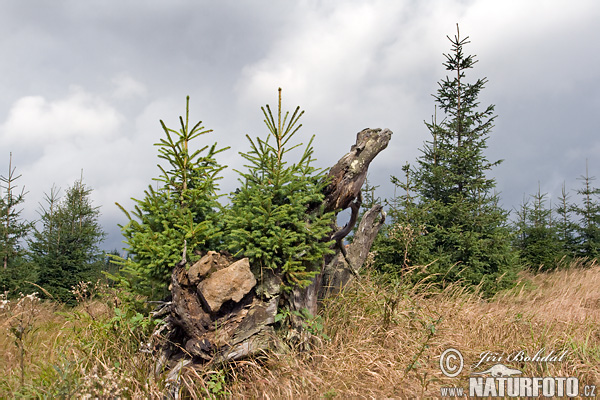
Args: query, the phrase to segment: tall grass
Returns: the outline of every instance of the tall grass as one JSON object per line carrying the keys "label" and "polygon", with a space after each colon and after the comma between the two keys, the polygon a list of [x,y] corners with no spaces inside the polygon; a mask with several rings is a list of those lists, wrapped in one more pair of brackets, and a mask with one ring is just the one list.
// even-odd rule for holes
{"label": "tall grass", "polygon": [[[569,269],[536,275],[523,273],[518,287],[489,300],[454,284],[435,294],[423,287],[406,287],[382,282],[374,275],[367,275],[343,293],[325,304],[323,310],[325,333],[332,339],[321,341],[320,346],[311,354],[297,353],[272,354],[262,362],[248,361],[240,363],[231,379],[230,394],[232,398],[406,398],[440,397],[440,387],[449,386],[468,387],[468,378],[483,352],[488,351],[506,355],[523,350],[532,355],[544,347],[547,352],[569,350],[563,363],[505,363],[523,371],[523,376],[579,377],[581,384],[600,384],[600,266],[593,264],[584,268],[576,264]],[[443,351],[451,347],[460,350],[465,358],[465,371],[456,378],[448,378],[440,372],[439,358]],[[482,364],[489,368],[493,363]]]}
{"label": "tall grass", "polygon": [[[106,292],[97,300],[86,296],[78,307],[70,308],[53,302],[43,301],[34,296],[24,296],[19,299],[3,299],[0,315],[0,367],[4,373],[0,375],[0,398],[100,398],[126,396],[148,397],[159,394],[156,385],[149,385],[148,381],[153,361],[151,356],[139,351],[141,342],[148,331],[148,320],[114,302],[115,297]],[[29,333],[20,341],[15,334],[15,328],[21,326]],[[25,367],[21,368],[20,358],[23,353]]]}
{"label": "tall grass", "polygon": [[[183,370],[180,379],[182,396],[192,398],[278,399],[283,398],[408,398],[439,397],[442,386],[466,386],[472,367],[486,351],[507,354],[522,350],[532,354],[541,349],[569,352],[562,363],[505,363],[523,371],[523,376],[576,376],[584,384],[600,384],[600,267],[594,263],[540,274],[523,273],[517,287],[488,300],[455,284],[436,291],[423,284],[416,287],[385,281],[375,274],[367,273],[338,296],[328,300],[322,305],[319,326],[324,330],[311,351],[303,352],[290,348],[274,351],[256,358],[218,366],[189,366]],[[36,302],[34,307],[16,309],[17,298],[0,308],[0,367],[4,372],[0,377],[0,397],[47,398],[101,398],[121,396],[125,398],[161,398],[166,392],[166,382],[152,375],[153,356],[139,350],[150,328],[146,321],[111,298],[106,296],[101,300],[86,298],[76,309],[67,309],[52,303]],[[465,369],[457,378],[449,378],[440,373],[439,355],[450,346],[460,350],[465,358]],[[12,329],[24,313],[34,312],[30,328],[19,347]]]}

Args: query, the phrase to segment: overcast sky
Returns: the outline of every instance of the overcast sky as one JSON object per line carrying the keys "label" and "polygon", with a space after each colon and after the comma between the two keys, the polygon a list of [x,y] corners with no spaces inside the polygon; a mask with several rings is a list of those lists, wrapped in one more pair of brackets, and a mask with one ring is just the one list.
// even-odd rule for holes
{"label": "overcast sky", "polygon": [[462,34],[472,39],[465,52],[477,55],[479,62],[467,77],[471,80],[487,77],[489,81],[480,98],[482,106],[495,104],[498,117],[488,145],[489,160],[505,159],[493,172],[505,209],[517,208],[524,195],[536,192],[538,186],[556,198],[564,181],[569,190],[577,189],[588,158],[590,176],[600,176],[600,143],[597,120],[600,107],[600,2],[594,0],[416,1],[188,1],[178,0],[78,1],[3,1],[0,5],[0,174],[7,176],[10,151],[27,193],[22,216],[34,220],[44,195],[54,184],[64,191],[83,173],[85,183],[92,188],[94,204],[101,207],[101,223],[108,234],[105,249],[122,248],[118,224],[126,221],[114,202],[132,208],[131,196],[139,198],[158,173],[155,144],[163,134],[158,119],[177,129],[178,116],[184,114],[186,94],[191,96],[190,118],[215,131],[202,140],[232,147],[219,160],[230,166],[221,184],[224,194],[234,190],[238,180],[232,169],[242,165],[238,152],[249,149],[244,134],[265,136],[261,105],[277,103],[277,88],[282,86],[284,109],[304,108],[301,133],[306,141],[314,133],[318,165],[329,167],[350,149],[357,132],[367,127],[391,129],[394,133],[389,147],[374,160],[368,178],[381,187],[378,196],[391,196],[390,174],[400,175],[403,163],[413,163],[429,134],[422,121],[431,119],[437,82],[446,76],[443,54],[451,49],[446,35],[455,35],[457,22]]}

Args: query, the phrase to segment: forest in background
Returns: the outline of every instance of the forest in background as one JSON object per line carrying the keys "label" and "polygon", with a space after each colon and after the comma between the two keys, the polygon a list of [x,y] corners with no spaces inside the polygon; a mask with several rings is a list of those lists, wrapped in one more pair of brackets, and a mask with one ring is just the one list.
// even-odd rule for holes
{"label": "forest in background", "polygon": [[[302,111],[281,114],[281,97],[276,114],[267,106],[262,109],[269,132],[265,139],[248,137],[250,151],[240,154],[248,161],[247,171],[240,172],[240,188],[230,195],[230,205],[220,204],[217,183],[224,166],[217,162],[217,155],[226,149],[213,144],[193,146],[211,130],[189,123],[189,102],[179,130],[170,129],[161,122],[165,137],[158,143],[159,157],[167,163],[157,180],[161,186],[151,185],[132,211],[123,209],[129,222],[122,227],[129,253],[125,257],[109,256],[100,250],[104,233],[98,223],[99,209],[90,202],[90,190],[80,178],[61,196],[57,188],[51,188],[39,210],[40,221],[25,221],[19,216],[26,193],[18,187],[19,176],[10,161],[8,174],[2,177],[0,201],[0,290],[4,291],[3,306],[37,304],[37,295],[63,305],[84,307],[77,318],[89,318],[90,342],[105,340],[112,331],[127,330],[141,342],[153,324],[147,317],[150,302],[166,296],[172,267],[182,258],[182,246],[194,258],[209,250],[227,250],[236,255],[249,257],[254,266],[283,272],[285,287],[305,286],[331,243],[320,241],[327,233],[334,216],[317,213],[306,222],[306,206],[320,201],[325,184],[323,172],[312,167],[312,139],[305,145],[295,141]],[[420,297],[422,289],[452,298],[454,291],[490,299],[513,290],[530,290],[518,277],[529,271],[550,271],[573,266],[594,268],[600,239],[600,192],[586,168],[577,189],[569,192],[566,187],[553,205],[546,194],[534,189],[512,213],[501,208],[491,172],[501,161],[489,161],[484,154],[496,117],[493,106],[480,107],[477,97],[487,82],[485,78],[468,81],[467,76],[477,60],[463,51],[469,40],[458,33],[449,38],[452,46],[443,63],[449,75],[440,81],[435,100],[436,115],[425,125],[432,137],[421,148],[422,155],[411,165],[405,163],[391,180],[397,196],[380,200],[367,181],[363,189],[363,211],[383,200],[389,217],[372,248],[370,276],[380,286],[402,287],[404,292]],[[11,328],[20,357],[21,387],[24,383],[26,340],[34,323],[23,321]],[[423,347],[428,344],[441,320],[425,314],[417,321],[430,336],[419,336]],[[381,318],[384,328],[392,325],[401,300],[385,299]],[[224,370],[209,377],[212,391],[224,390],[225,375]],[[112,301],[113,310],[91,311],[95,297]],[[317,315],[308,317],[316,333],[328,335]],[[286,160],[286,153],[300,145],[304,150],[298,160]],[[418,370],[414,361],[407,365],[406,373]],[[104,315],[108,319],[96,321],[97,315]]]}
{"label": "forest in background", "polygon": [[[567,189],[566,183],[554,202],[534,186],[517,209],[502,210],[491,171],[503,160],[489,161],[484,154],[496,117],[493,104],[481,108],[477,98],[487,82],[485,78],[468,81],[466,74],[478,60],[464,53],[463,47],[470,42],[458,34],[449,40],[452,47],[443,65],[448,72],[434,95],[436,114],[424,125],[432,137],[420,149],[422,154],[412,165],[406,162],[390,180],[396,196],[386,199],[377,198],[377,189],[366,182],[363,188],[363,211],[376,203],[385,204],[388,218],[373,247],[376,268],[390,276],[408,278],[417,281],[427,275],[440,276],[439,282],[462,281],[471,286],[482,284],[489,294],[514,283],[516,272],[525,268],[546,270],[568,265],[575,258],[596,259],[600,242],[600,189],[594,186],[595,177],[589,175],[587,160],[574,190]],[[71,289],[81,281],[95,281],[103,277],[102,271],[114,273],[124,266],[142,262],[148,276],[160,274],[154,269],[167,268],[160,273],[168,274],[168,265],[177,262],[185,230],[177,226],[180,219],[191,218],[208,227],[226,209],[219,202],[217,194],[219,174],[225,167],[218,164],[215,157],[220,151],[213,144],[207,154],[195,153],[187,166],[172,164],[183,152],[169,135],[179,134],[162,125],[168,137],[159,143],[159,157],[171,163],[172,171],[164,170],[157,180],[165,185],[159,190],[150,187],[131,215],[124,209],[130,221],[123,229],[129,259],[117,261],[117,249],[111,256],[100,250],[104,232],[98,224],[99,208],[90,202],[91,189],[83,183],[83,176],[62,194],[53,186],[39,205],[39,221],[24,221],[19,214],[26,194],[18,184],[19,176],[10,156],[8,173],[1,176],[0,195],[0,289],[12,295],[33,293],[41,287],[56,300],[73,303]],[[148,218],[166,218],[170,226],[161,233],[160,249],[148,254],[138,251],[144,236],[134,230],[151,227],[147,234],[157,234],[161,227],[153,227]],[[161,201],[178,210],[182,208],[167,202],[184,193],[194,200],[184,208],[194,216],[173,215],[154,206]],[[209,240],[196,234],[193,244],[201,251],[231,247],[223,242],[223,232],[214,232],[219,238]],[[212,131],[196,125],[181,145],[195,144],[198,136]],[[173,187],[174,178],[180,180],[179,186],[193,181],[198,188]]]}

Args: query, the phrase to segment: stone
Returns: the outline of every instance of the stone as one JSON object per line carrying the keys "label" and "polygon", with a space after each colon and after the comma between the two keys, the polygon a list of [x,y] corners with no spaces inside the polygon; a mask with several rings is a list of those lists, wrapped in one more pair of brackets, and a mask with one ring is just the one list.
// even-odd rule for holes
{"label": "stone", "polygon": [[187,273],[189,281],[192,285],[196,285],[208,275],[231,264],[231,261],[224,255],[215,251],[210,251],[198,261],[190,267]]}
{"label": "stone", "polygon": [[231,300],[237,303],[247,294],[248,294],[257,283],[256,279],[251,271],[248,258],[244,258],[236,262],[225,268],[215,271],[197,285],[197,290],[199,295],[211,313],[217,313],[225,302]]}

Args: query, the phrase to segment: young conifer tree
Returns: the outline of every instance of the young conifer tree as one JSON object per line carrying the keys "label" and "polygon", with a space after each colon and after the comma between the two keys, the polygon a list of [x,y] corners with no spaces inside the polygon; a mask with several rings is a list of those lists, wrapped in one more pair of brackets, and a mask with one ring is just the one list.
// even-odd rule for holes
{"label": "young conifer tree", "polygon": [[195,256],[193,251],[214,250],[219,239],[220,231],[217,211],[220,207],[217,194],[219,174],[225,167],[216,162],[215,156],[228,148],[218,149],[216,143],[195,149],[192,146],[200,136],[213,131],[204,128],[201,121],[193,126],[189,126],[189,95],[186,101],[186,118],[180,117],[180,127],[178,131],[168,128],[161,119],[160,123],[166,136],[155,144],[159,149],[159,158],[166,161],[166,166],[158,165],[162,175],[155,179],[161,185],[156,189],[150,184],[142,200],[132,199],[136,202],[133,212],[126,211],[121,205],[117,204],[128,218],[128,223],[121,227],[128,246],[129,257],[125,259],[114,257],[122,267],[121,273],[128,278],[120,281],[131,286],[138,292],[154,297],[159,297],[165,294],[173,267],[184,258]]}
{"label": "young conifer tree", "polygon": [[546,206],[547,194],[541,192],[541,188],[538,187],[537,193],[530,196],[532,205],[526,204],[527,210],[521,210],[521,214],[525,216],[524,224],[520,228],[516,236],[520,239],[516,242],[522,264],[535,270],[541,269],[546,270],[555,268],[564,254],[562,250],[559,238],[559,234],[552,217],[552,208]]}
{"label": "young conifer tree", "polygon": [[463,47],[469,43],[468,37],[462,38],[457,26],[457,34],[452,38],[448,37],[452,47],[443,64],[450,75],[440,82],[438,91],[434,96],[437,108],[445,115],[440,123],[435,116],[430,123],[425,123],[431,135],[431,140],[426,142],[416,168],[409,172],[406,185],[415,188],[416,195],[415,200],[400,208],[395,217],[397,223],[404,228],[413,225],[422,233],[413,239],[407,255],[412,265],[429,265],[426,273],[435,279],[454,281],[459,280],[472,285],[482,284],[484,292],[491,293],[507,284],[514,278],[513,270],[515,259],[510,247],[510,237],[507,225],[507,214],[498,204],[498,195],[494,192],[495,181],[486,175],[502,161],[490,162],[484,154],[495,117],[493,104],[480,110],[478,97],[487,82],[485,78],[469,83],[465,74],[477,63],[474,56],[465,54]]}
{"label": "young conifer tree", "polygon": [[298,106],[291,116],[287,111],[282,120],[281,89],[279,89],[279,100],[276,120],[268,105],[262,109],[269,133],[265,139],[247,137],[250,144],[250,151],[240,154],[248,161],[247,172],[239,172],[241,187],[231,196],[231,207],[225,217],[226,225],[225,243],[230,251],[238,256],[248,257],[255,276],[260,279],[267,273],[281,277],[283,289],[306,286],[320,270],[324,255],[330,252],[330,243],[324,241],[332,227],[333,213],[307,212],[312,206],[324,202],[323,190],[326,183],[324,172],[312,166],[314,161],[312,143],[313,135],[295,163],[289,160],[289,153],[303,144],[293,144],[292,140],[302,125],[297,123],[303,113]]}
{"label": "young conifer tree", "polygon": [[589,175],[587,161],[586,162],[586,174],[578,179],[583,183],[581,188],[575,192],[582,198],[582,205],[573,205],[572,210],[578,218],[577,236],[578,242],[576,250],[576,256],[592,259],[597,258],[600,254],[600,201],[597,200],[600,195],[600,189],[593,186],[594,177]]}
{"label": "young conifer tree", "polygon": [[428,252],[424,220],[428,211],[427,207],[420,207],[418,201],[417,187],[413,177],[414,173],[411,169],[410,164],[406,163],[402,168],[403,174],[401,178],[392,175],[391,181],[394,186],[394,196],[390,199],[386,199],[386,203],[389,207],[389,223],[384,226],[374,245],[377,253],[376,266],[380,271],[393,276],[401,276],[414,265],[424,264],[428,263],[426,256]]}
{"label": "young conifer tree", "polygon": [[20,205],[24,202],[25,194],[24,188],[18,191],[16,181],[22,176],[15,174],[16,169],[12,165],[12,152],[9,157],[8,176],[0,176],[0,290],[10,290],[20,286],[22,291],[22,281],[34,278],[28,271],[25,261],[25,250],[22,246],[22,242],[27,236],[32,227],[32,223],[22,220]]}
{"label": "young conifer tree", "polygon": [[564,181],[561,190],[561,194],[557,199],[557,204],[555,207],[555,211],[557,215],[555,225],[562,254],[565,259],[565,265],[567,265],[569,260],[574,256],[575,256],[577,239],[576,234],[577,225],[572,220],[572,215],[573,211],[570,199],[570,195],[566,189]]}
{"label": "young conifer tree", "polygon": [[99,208],[93,206],[90,196],[92,191],[79,179],[66,192],[64,198],[60,199],[54,186],[46,197],[47,207],[40,210],[41,227],[35,230],[29,244],[30,256],[33,263],[37,266],[38,274],[37,284],[45,289],[57,300],[73,304],[74,298],[71,292],[72,287],[81,281],[86,281],[98,278],[103,254],[99,247],[105,236],[98,222],[99,214]]}

